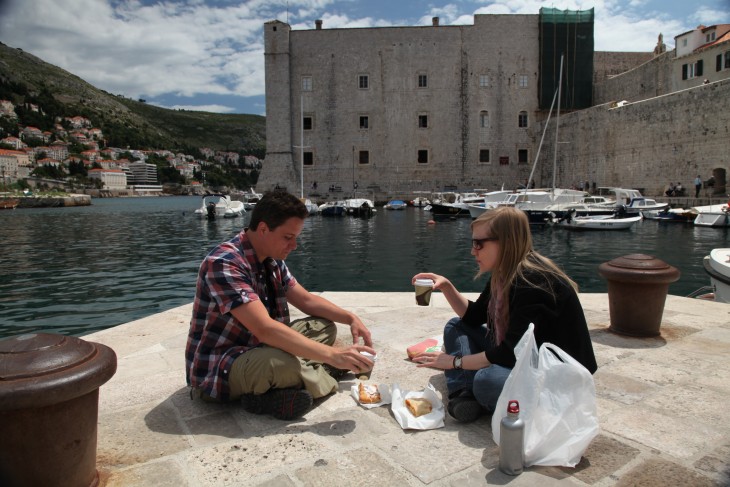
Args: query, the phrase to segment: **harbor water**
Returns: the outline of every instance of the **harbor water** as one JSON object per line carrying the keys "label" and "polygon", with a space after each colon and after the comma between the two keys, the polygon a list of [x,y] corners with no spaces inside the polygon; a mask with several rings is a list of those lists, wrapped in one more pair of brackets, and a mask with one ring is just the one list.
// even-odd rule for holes
{"label": "harbor water", "polygon": [[[214,245],[235,235],[248,222],[248,216],[208,221],[192,213],[201,205],[201,197],[99,198],[86,207],[3,210],[0,214],[0,337],[31,332],[48,332],[79,335],[124,323],[192,302],[199,262]],[[470,253],[470,219],[440,220],[430,225],[431,213],[412,207],[398,212],[380,209],[369,219],[315,216],[307,220],[295,250],[287,261],[294,275],[310,291],[354,291],[413,292],[410,279],[416,272],[429,271],[448,276],[461,291],[478,292],[484,287],[484,277],[474,281],[476,267]],[[598,265],[619,256],[634,253],[650,254],[681,270],[681,278],[670,286],[669,293],[684,296],[710,283],[701,261],[714,247],[730,247],[729,230],[647,220],[626,231],[573,232],[558,228],[533,228],[535,249],[553,259],[579,284],[581,292],[606,293],[608,284],[598,274]]]}

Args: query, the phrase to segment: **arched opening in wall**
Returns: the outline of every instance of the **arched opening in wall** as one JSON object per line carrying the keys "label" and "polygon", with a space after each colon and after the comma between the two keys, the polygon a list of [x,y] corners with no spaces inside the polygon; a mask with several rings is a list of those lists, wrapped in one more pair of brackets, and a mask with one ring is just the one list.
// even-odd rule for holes
{"label": "arched opening in wall", "polygon": [[727,179],[726,181],[727,173],[724,168],[714,168],[712,171],[712,177],[714,180],[714,186],[710,187],[710,192],[712,196],[723,195],[727,194]]}

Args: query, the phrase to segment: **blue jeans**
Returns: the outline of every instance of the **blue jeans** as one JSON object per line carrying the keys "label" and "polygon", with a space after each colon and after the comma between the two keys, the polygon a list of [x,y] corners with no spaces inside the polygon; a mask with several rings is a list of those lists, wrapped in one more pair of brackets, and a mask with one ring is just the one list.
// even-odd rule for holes
{"label": "blue jeans", "polygon": [[[512,369],[493,364],[488,367],[477,370],[457,370],[453,369],[445,371],[446,381],[449,397],[453,397],[465,389],[472,392],[478,403],[490,413],[494,412],[498,398]],[[476,328],[465,325],[458,317],[448,321],[444,330],[444,341],[443,348],[445,352],[451,355],[460,354],[464,356],[483,352],[490,347],[486,337],[487,333],[486,325]]]}

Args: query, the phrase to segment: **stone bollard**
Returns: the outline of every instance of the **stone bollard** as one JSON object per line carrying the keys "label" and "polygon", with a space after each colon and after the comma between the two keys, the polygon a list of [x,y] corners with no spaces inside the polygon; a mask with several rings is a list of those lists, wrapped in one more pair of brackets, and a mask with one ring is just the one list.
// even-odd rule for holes
{"label": "stone bollard", "polygon": [[114,375],[117,363],[114,351],[107,346],[61,335],[40,333],[14,336],[0,341],[0,422],[2,433],[0,444],[0,486],[85,487],[96,486],[99,482],[96,464],[97,424],[99,387]]}
{"label": "stone bollard", "polygon": [[629,254],[599,265],[599,274],[608,281],[610,322],[609,331],[621,334],[640,337],[659,336],[661,322],[669,284],[678,280],[680,275],[679,270],[652,256],[641,254]]}

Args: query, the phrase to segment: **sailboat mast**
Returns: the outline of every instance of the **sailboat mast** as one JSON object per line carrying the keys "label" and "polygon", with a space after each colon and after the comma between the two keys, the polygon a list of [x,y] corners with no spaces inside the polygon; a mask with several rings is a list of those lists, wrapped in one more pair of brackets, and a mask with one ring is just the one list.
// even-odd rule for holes
{"label": "sailboat mast", "polygon": [[300,198],[304,198],[303,191],[303,179],[304,153],[303,126],[304,122],[303,117],[303,95],[300,94],[300,150]]}
{"label": "sailboat mast", "polygon": [[560,65],[558,88],[557,102],[556,121],[555,138],[554,151],[553,172],[552,193],[552,198],[554,201],[554,196],[556,184],[556,174],[557,170],[556,166],[557,162],[558,144],[559,121],[561,100],[562,82],[563,58],[563,54],[561,54]]}

